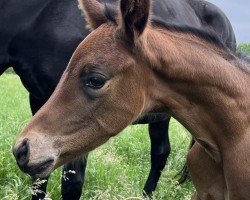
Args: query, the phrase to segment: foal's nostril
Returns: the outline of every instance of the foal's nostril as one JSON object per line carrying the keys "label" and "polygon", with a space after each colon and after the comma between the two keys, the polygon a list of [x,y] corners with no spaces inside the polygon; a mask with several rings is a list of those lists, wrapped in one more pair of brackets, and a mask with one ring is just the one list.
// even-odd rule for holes
{"label": "foal's nostril", "polygon": [[22,167],[28,163],[29,159],[29,144],[28,139],[25,139],[18,148],[13,151],[15,152],[13,152],[17,162],[20,167]]}

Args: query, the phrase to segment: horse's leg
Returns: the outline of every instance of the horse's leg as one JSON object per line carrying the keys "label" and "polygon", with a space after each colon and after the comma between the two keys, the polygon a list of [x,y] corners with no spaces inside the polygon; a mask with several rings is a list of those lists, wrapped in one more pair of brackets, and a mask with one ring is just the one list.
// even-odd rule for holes
{"label": "horse's leg", "polygon": [[190,175],[193,182],[195,186],[197,193],[192,199],[193,200],[225,200],[226,186],[221,165],[215,162],[208,154],[202,146],[196,142],[189,152],[188,155],[187,160],[187,164]]}
{"label": "horse's leg", "polygon": [[65,165],[64,164],[62,179],[62,199],[65,200],[79,200],[81,196],[83,186],[84,182],[85,171],[87,162],[87,154],[86,156],[82,156],[75,160]]}
{"label": "horse's leg", "polygon": [[[44,199],[44,198],[46,194],[46,189],[48,181],[49,176],[48,178],[44,179],[45,181],[43,183],[39,184],[37,184],[34,185],[35,182],[36,184],[36,181],[34,178],[33,180],[33,186],[37,187],[34,189],[37,190],[36,194],[32,195],[32,200],[37,200]],[[34,114],[42,107],[45,102],[43,102],[38,99],[30,94],[30,105],[32,113],[32,115],[36,115]]]}
{"label": "horse's leg", "polygon": [[151,141],[151,169],[146,183],[144,187],[144,191],[146,195],[150,196],[154,190],[155,190],[162,171],[164,168],[166,164],[168,157],[170,153],[170,145],[168,132],[170,117],[169,118],[163,121],[149,124],[149,133]]}

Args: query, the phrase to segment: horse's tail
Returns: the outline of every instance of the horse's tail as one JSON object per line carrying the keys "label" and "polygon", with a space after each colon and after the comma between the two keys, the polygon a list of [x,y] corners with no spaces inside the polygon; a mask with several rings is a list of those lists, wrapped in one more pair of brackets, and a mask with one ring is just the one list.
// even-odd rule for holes
{"label": "horse's tail", "polygon": [[183,184],[188,178],[189,180],[189,174],[186,163],[185,164],[181,170],[177,175],[177,176],[181,176],[180,177],[177,182],[178,182],[179,185]]}
{"label": "horse's tail", "polygon": [[[186,163],[185,164],[181,170],[176,176],[180,176],[179,181],[178,179],[178,184],[182,184],[189,178],[189,174],[188,169]],[[189,150],[192,148],[195,142],[196,141],[192,138],[189,148]]]}

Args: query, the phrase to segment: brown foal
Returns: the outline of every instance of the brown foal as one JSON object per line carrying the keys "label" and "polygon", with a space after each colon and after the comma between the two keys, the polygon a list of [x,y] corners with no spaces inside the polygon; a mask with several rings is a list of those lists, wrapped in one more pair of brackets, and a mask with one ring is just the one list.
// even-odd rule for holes
{"label": "brown foal", "polygon": [[191,28],[186,30],[171,29],[167,26],[161,25],[157,26],[150,22],[150,0],[121,0],[119,9],[113,10],[99,3],[95,0],[80,0],[80,8],[83,10],[92,32],[77,48],[59,84],[51,98],[33,118],[22,133],[15,146],[14,153],[18,163],[25,162],[26,166],[21,170],[37,177],[46,177],[56,168],[82,154],[89,152],[107,141],[111,137],[116,135],[140,117],[152,113],[167,113],[179,120],[193,135],[197,143],[190,151],[188,157],[188,167],[197,192],[193,198],[204,200],[210,199],[221,200],[250,200],[250,89],[250,65],[245,62],[229,51],[212,35],[195,31]]}

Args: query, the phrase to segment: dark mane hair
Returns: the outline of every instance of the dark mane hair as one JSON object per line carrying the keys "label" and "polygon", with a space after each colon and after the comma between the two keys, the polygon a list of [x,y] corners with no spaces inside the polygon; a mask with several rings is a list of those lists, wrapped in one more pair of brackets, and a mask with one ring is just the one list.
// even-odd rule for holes
{"label": "dark mane hair", "polygon": [[[205,29],[198,29],[194,27],[177,25],[168,23],[152,15],[150,21],[152,26],[162,28],[170,31],[190,34],[202,39],[203,40],[220,48],[229,54],[222,57],[225,59],[229,61],[229,62],[235,59],[235,57],[239,58],[240,60],[245,62],[247,65],[250,64],[250,57],[246,56],[244,53],[240,52],[233,52],[227,47],[221,41],[216,33],[216,32],[209,28]],[[106,16],[107,20],[115,24],[116,25],[118,25],[117,18],[117,6],[106,3],[105,4],[104,15]],[[244,67],[239,64],[239,68],[245,69],[249,70],[249,67],[245,66]]]}
{"label": "dark mane hair", "polygon": [[237,53],[238,58],[242,59],[244,61],[249,64],[250,64],[250,57],[248,56],[243,52],[240,51],[238,52]]}
{"label": "dark mane hair", "polygon": [[[205,31],[204,29],[202,30],[192,27],[188,26],[184,26],[172,24],[165,22],[158,18],[154,16],[152,16],[150,20],[152,26],[153,25],[155,27],[163,28],[168,30],[178,32],[190,34],[198,37],[214,45],[223,49],[228,50],[228,48],[222,43],[217,35],[213,30],[208,28]],[[117,25],[117,7],[114,5],[110,5],[112,4],[105,3],[104,15],[105,15],[107,19]]]}
{"label": "dark mane hair", "polygon": [[188,26],[184,26],[172,24],[165,22],[153,16],[152,18],[151,16],[151,24],[155,27],[164,28],[170,31],[184,33],[190,34],[202,39],[223,49],[228,49],[221,41],[217,35],[214,31],[208,28],[207,29],[203,29],[201,30],[194,27]]}

